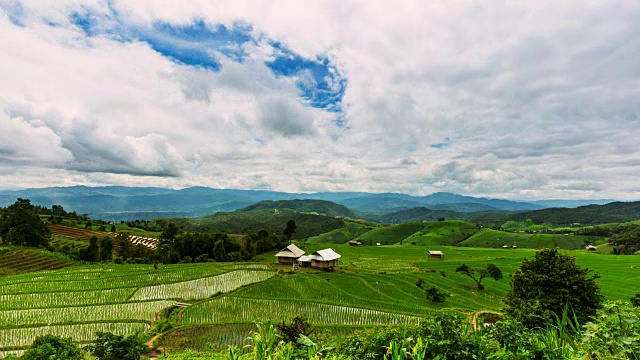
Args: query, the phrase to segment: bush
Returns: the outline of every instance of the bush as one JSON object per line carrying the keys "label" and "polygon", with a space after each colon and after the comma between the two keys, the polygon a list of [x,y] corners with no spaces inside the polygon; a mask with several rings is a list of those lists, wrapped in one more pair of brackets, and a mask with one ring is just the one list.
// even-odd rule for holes
{"label": "bush", "polygon": [[135,335],[124,336],[105,332],[98,332],[96,335],[97,337],[93,345],[88,345],[85,349],[92,353],[93,356],[100,360],[140,360],[141,356],[145,354],[149,350],[142,338]]}
{"label": "bush", "polygon": [[425,292],[426,298],[432,302],[440,303],[444,303],[448,294],[447,294],[438,288],[434,286],[428,288]]}
{"label": "bush", "polygon": [[297,342],[300,336],[300,335],[309,336],[313,331],[311,326],[303,317],[295,316],[290,324],[285,324],[284,321],[276,326],[282,337],[284,341],[291,342],[295,344],[299,344]]}
{"label": "bush", "polygon": [[29,360],[78,360],[82,359],[82,350],[75,344],[71,338],[66,338],[50,335],[38,336],[29,348],[20,359]]}
{"label": "bush", "polygon": [[207,262],[209,259],[207,254],[202,254],[198,256],[197,256],[194,261],[197,263],[200,263]]}
{"label": "bush", "polygon": [[420,288],[422,288],[423,282],[424,284],[424,280],[423,278],[419,278],[416,282],[416,286]]}
{"label": "bush", "polygon": [[534,259],[524,259],[520,267],[513,276],[510,290],[505,301],[506,305],[504,311],[507,316],[520,322],[528,328],[544,328],[555,323],[556,316],[561,316],[565,308],[569,308],[575,315],[579,323],[583,324],[594,317],[597,311],[602,305],[603,297],[595,280],[599,275],[588,276],[592,272],[588,269],[584,269],[575,263],[575,257],[558,253],[557,249],[546,249],[537,252]]}
{"label": "bush", "polygon": [[640,307],[640,293],[636,293],[635,296],[630,299],[631,304],[635,307]]}

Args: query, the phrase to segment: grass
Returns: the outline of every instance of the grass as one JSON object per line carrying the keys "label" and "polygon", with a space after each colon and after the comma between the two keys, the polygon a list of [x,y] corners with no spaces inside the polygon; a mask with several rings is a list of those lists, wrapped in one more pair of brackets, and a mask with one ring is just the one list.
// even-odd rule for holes
{"label": "grass", "polygon": [[597,243],[605,238],[594,236],[589,236],[569,234],[545,234],[517,232],[510,232],[488,229],[482,229],[464,241],[460,243],[461,246],[474,247],[494,247],[498,248],[504,245],[515,245],[521,248],[528,248],[532,249],[543,248],[580,249],[584,248],[588,244]]}
{"label": "grass", "polygon": [[474,224],[463,221],[455,220],[448,220],[440,222],[432,222],[428,223],[419,231],[405,239],[402,243],[409,243],[417,245],[455,245],[478,232],[478,227]]}
{"label": "grass", "polygon": [[419,222],[421,223],[408,223],[385,227],[377,228],[367,232],[358,237],[357,240],[359,240],[365,244],[374,244],[379,243],[385,245],[387,245],[399,243],[408,237],[423,229],[425,227],[425,223]]}
{"label": "grass", "polygon": [[374,228],[373,226],[351,221],[345,221],[345,227],[343,228],[336,229],[320,235],[309,238],[304,242],[314,244],[326,243],[331,244],[343,244],[353,239],[366,233]]}

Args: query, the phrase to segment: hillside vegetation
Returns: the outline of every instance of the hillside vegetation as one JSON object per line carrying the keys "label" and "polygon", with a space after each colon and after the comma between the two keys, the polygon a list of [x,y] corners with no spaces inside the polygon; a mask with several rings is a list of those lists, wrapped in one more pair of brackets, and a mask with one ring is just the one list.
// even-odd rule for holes
{"label": "hillside vegetation", "polygon": [[614,202],[603,205],[591,205],[574,208],[554,208],[516,213],[506,216],[503,220],[523,221],[530,219],[537,224],[551,223],[557,225],[568,225],[576,223],[586,225],[590,225],[625,222],[640,219],[640,202]]}
{"label": "hillside vegetation", "polygon": [[505,245],[515,245],[521,248],[553,248],[558,247],[564,249],[580,249],[585,247],[586,245],[599,243],[604,241],[604,237],[567,234],[515,233],[489,229],[482,229],[458,245],[472,247],[501,247]]}
{"label": "hillside vegetation", "polygon": [[445,221],[428,223],[424,228],[406,239],[405,241],[417,245],[456,245],[468,238],[478,231],[478,227],[474,224],[463,221],[455,220],[447,220]]}
{"label": "hillside vegetation", "polygon": [[330,201],[320,200],[304,200],[296,199],[294,200],[282,200],[274,201],[268,200],[262,201],[239,210],[240,211],[272,210],[319,214],[333,217],[337,216],[355,219],[359,218],[359,215],[354,211],[345,206]]}
{"label": "hillside vegetation", "polygon": [[311,237],[306,240],[306,243],[315,244],[327,243],[330,244],[342,244],[354,239],[359,236],[360,236],[375,228],[371,225],[350,221],[345,221],[345,227],[333,230],[320,235]]}
{"label": "hillside vegetation", "polygon": [[322,215],[318,215],[290,212],[280,212],[276,213],[272,210],[260,210],[258,211],[241,211],[217,213],[203,218],[194,220],[190,219],[170,219],[183,226],[185,231],[210,232],[224,232],[232,234],[244,234],[258,231],[262,229],[266,230],[270,233],[280,234],[289,220],[294,220],[297,227],[293,239],[303,239],[325,233],[345,226],[343,220],[338,218]]}

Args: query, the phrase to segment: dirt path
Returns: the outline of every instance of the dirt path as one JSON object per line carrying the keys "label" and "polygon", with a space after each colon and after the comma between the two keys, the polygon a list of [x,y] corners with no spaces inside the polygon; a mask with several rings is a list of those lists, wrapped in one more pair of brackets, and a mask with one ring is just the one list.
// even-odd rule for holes
{"label": "dirt path", "polygon": [[496,314],[501,315],[501,314],[495,311],[489,310],[483,310],[477,312],[473,315],[471,323],[474,329],[474,330],[478,330],[477,319],[479,315],[488,313],[491,314]]}

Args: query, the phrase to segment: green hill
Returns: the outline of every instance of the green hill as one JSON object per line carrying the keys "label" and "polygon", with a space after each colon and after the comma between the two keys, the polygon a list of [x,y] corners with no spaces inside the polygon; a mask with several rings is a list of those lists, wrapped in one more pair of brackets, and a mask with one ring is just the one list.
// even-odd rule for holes
{"label": "green hill", "polygon": [[501,247],[504,245],[515,245],[521,248],[553,248],[557,247],[565,249],[580,249],[587,245],[602,242],[605,238],[594,236],[585,236],[569,234],[555,234],[515,233],[489,229],[482,229],[458,245],[472,247]]}
{"label": "green hill", "polygon": [[536,224],[540,224],[549,223],[557,225],[568,225],[578,223],[585,225],[592,225],[610,223],[618,223],[631,221],[640,219],[640,202],[615,202],[604,205],[591,205],[574,208],[554,208],[516,213],[506,216],[503,220],[523,221],[530,219]]}
{"label": "green hill", "polygon": [[408,237],[421,230],[426,225],[423,223],[406,223],[406,224],[377,228],[365,233],[356,238],[366,244],[370,243],[374,244],[378,243],[386,245],[399,243]]}
{"label": "green hill", "polygon": [[406,239],[405,242],[417,245],[455,245],[476,233],[479,229],[473,224],[464,221],[456,220],[447,220],[440,222],[435,222],[427,223],[424,228]]}
{"label": "green hill", "polygon": [[214,231],[226,232],[232,234],[243,234],[264,229],[271,233],[280,234],[289,220],[295,220],[297,227],[294,239],[303,239],[325,233],[345,226],[343,220],[338,218],[328,216],[308,214],[293,212],[275,212],[272,210],[260,210],[258,211],[241,211],[218,213],[195,220],[189,219],[170,219],[179,225],[183,226],[185,231],[216,232]]}
{"label": "green hill", "polygon": [[[443,218],[450,220],[460,220],[489,222],[503,217],[512,212],[506,211],[491,210],[483,211],[467,212],[439,209],[435,209],[424,207],[416,207],[414,208],[406,209],[390,213],[380,216],[373,217],[379,222],[387,224],[398,224],[410,222],[433,221]],[[451,204],[455,206],[460,204]],[[441,207],[437,205],[433,207]]]}
{"label": "green hill", "polygon": [[355,219],[359,219],[359,215],[354,211],[345,206],[330,201],[320,200],[304,200],[296,199],[294,200],[282,200],[274,201],[268,200],[262,201],[239,210],[238,211],[274,210],[281,211],[287,211],[318,214],[329,216],[337,216]]}
{"label": "green hill", "polygon": [[315,244],[327,243],[336,244],[342,244],[347,242],[373,229],[373,226],[351,221],[345,221],[345,227],[333,230],[317,236],[311,237],[306,240],[306,243]]}

